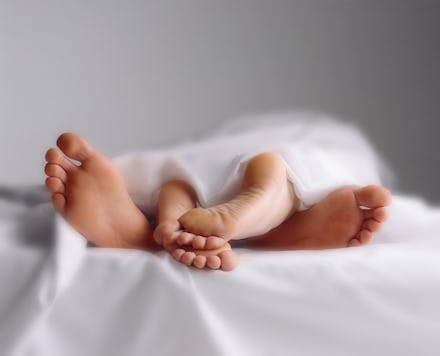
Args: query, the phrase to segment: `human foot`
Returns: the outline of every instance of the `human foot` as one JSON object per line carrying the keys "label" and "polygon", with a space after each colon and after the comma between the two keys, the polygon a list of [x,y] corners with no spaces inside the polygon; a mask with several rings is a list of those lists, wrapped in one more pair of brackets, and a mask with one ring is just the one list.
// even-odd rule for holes
{"label": "human foot", "polygon": [[176,216],[175,220],[162,221],[156,228],[154,232],[154,237],[156,241],[161,243],[168,252],[178,261],[188,266],[193,266],[200,269],[208,268],[211,269],[221,269],[227,271],[235,269],[239,263],[238,255],[232,250],[230,244],[225,242],[222,238],[212,236],[207,238],[182,231]]}
{"label": "human foot", "polygon": [[[148,221],[141,211],[133,203],[126,189],[122,178],[110,159],[101,154],[91,147],[84,138],[72,133],[65,133],[58,138],[57,144],[60,149],[52,148],[47,150],[45,172],[48,177],[46,181],[46,187],[52,194],[52,202],[55,209],[79,232],[95,245],[105,247],[151,248],[155,245],[152,236],[152,231]],[[74,164],[71,160],[79,161],[80,165]]]}
{"label": "human foot", "polygon": [[[253,158],[247,166],[243,181],[242,188],[239,194],[231,200],[223,204],[208,208],[193,208],[179,218],[179,222],[185,230],[196,235],[207,236],[219,236],[227,240],[262,235],[280,224],[294,211],[295,199],[292,186],[287,179],[285,165],[279,157],[271,153],[263,153]],[[204,244],[200,238],[199,245]]]}
{"label": "human foot", "polygon": [[391,196],[388,190],[380,186],[367,186],[359,189],[345,188],[334,191],[321,201],[309,209],[295,214],[282,224],[265,235],[249,240],[249,244],[254,247],[270,248],[286,250],[338,248],[350,246],[358,246],[370,243],[373,238],[373,234],[378,231],[387,217],[387,207],[391,201]]}

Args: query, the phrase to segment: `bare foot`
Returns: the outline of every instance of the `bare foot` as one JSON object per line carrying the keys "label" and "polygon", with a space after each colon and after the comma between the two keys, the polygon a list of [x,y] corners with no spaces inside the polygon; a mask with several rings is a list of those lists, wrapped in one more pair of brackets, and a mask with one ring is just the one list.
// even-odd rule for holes
{"label": "bare foot", "polygon": [[160,223],[155,229],[154,234],[156,240],[161,241],[165,249],[178,261],[188,266],[193,266],[200,269],[206,268],[215,269],[221,269],[228,271],[235,269],[238,265],[239,260],[237,255],[231,248],[230,244],[221,238],[212,236],[207,238],[189,233],[182,230],[177,218],[173,221],[165,221]]}
{"label": "bare foot", "polygon": [[[110,159],[93,149],[84,138],[72,133],[65,133],[58,138],[57,144],[60,149],[52,148],[47,150],[45,172],[48,177],[46,181],[46,187],[52,194],[52,203],[56,210],[63,215],[71,225],[91,242],[97,246],[106,247],[150,248],[155,246],[150,225],[143,213],[133,203],[126,189],[122,178]],[[79,161],[80,165],[74,164],[71,160]]]}
{"label": "bare foot", "polygon": [[[263,153],[253,158],[249,163],[246,168],[241,191],[236,197],[226,203],[208,208],[193,208],[179,218],[179,222],[185,230],[194,234],[204,236],[220,236],[226,240],[243,238],[262,235],[282,223],[294,210],[295,197],[292,186],[287,177],[284,163],[278,156],[271,153]],[[219,247],[220,240],[214,247]]]}
{"label": "bare foot", "polygon": [[202,269],[206,267],[212,269],[222,269],[226,271],[234,269],[238,264],[238,257],[236,253],[230,249],[232,247],[221,238],[212,236],[207,238],[183,231],[178,219],[182,214],[196,206],[196,194],[192,187],[186,183],[181,181],[172,181],[164,184],[159,195],[158,206],[158,225],[154,231],[154,239],[160,244],[177,260],[187,265]]}
{"label": "bare foot", "polygon": [[370,243],[373,238],[373,234],[378,231],[387,217],[387,206],[391,201],[391,196],[387,189],[380,186],[367,186],[359,189],[345,188],[334,191],[316,205],[309,209],[295,214],[279,226],[263,236],[249,240],[249,245],[255,247],[269,248],[287,250],[337,248],[351,246],[358,246]]}

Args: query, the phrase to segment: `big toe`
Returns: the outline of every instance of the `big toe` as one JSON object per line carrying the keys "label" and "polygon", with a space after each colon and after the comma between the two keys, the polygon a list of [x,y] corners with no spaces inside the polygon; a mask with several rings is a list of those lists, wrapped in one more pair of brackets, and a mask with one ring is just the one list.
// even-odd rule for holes
{"label": "big toe", "polygon": [[230,271],[234,269],[238,266],[239,262],[239,258],[237,254],[233,251],[231,250],[222,251],[219,255],[221,262],[221,266],[222,270],[226,271]]}
{"label": "big toe", "polygon": [[221,236],[226,239],[227,235],[227,229],[225,228],[224,221],[219,214],[214,211],[210,209],[198,208],[193,208],[181,216],[178,220],[184,230],[198,235],[205,236]]}
{"label": "big toe", "polygon": [[179,225],[176,220],[176,222],[164,222],[159,224],[154,231],[153,236],[155,240],[159,245],[166,244],[173,244],[178,235]]}
{"label": "big toe", "polygon": [[391,193],[385,188],[381,186],[371,185],[355,190],[354,192],[358,205],[370,208],[375,208],[387,206],[391,203]]}
{"label": "big toe", "polygon": [[92,156],[94,152],[93,148],[90,145],[84,138],[79,135],[72,133],[64,133],[60,135],[57,141],[57,146],[61,149],[64,154],[70,158],[78,161],[83,162]]}
{"label": "big toe", "polygon": [[205,221],[211,217],[207,209],[199,208],[191,209],[180,217],[178,220],[181,225],[187,230],[197,234],[201,234],[202,230],[204,230],[205,225]]}

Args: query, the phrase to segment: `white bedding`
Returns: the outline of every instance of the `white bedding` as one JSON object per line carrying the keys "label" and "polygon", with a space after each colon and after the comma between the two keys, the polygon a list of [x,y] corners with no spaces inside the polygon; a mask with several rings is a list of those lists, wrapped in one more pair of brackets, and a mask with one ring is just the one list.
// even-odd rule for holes
{"label": "white bedding", "polygon": [[[87,247],[85,240],[53,212],[48,203],[30,207],[13,199],[0,201],[0,355],[52,356],[89,355],[272,355],[440,355],[440,209],[432,207],[417,199],[395,196],[389,219],[371,246],[320,251],[262,252],[240,249],[241,266],[232,272],[194,270],[177,263],[165,253],[154,254],[133,250],[99,249]],[[140,155],[122,157],[119,162],[134,198],[141,199],[145,193],[142,178],[142,166],[132,164]],[[297,189],[297,194],[309,205],[335,182],[315,190]],[[209,184],[201,178],[194,182],[206,204],[219,198],[210,193]],[[376,167],[377,161],[369,147],[364,146],[365,157],[370,167]],[[176,169],[158,171],[163,177]],[[234,167],[238,168],[247,156],[243,155]],[[136,177],[127,171],[129,167],[139,173]],[[173,159],[168,167],[184,161]],[[233,181],[225,193],[234,191]],[[181,172],[196,173],[182,166]],[[301,175],[292,179],[305,180]],[[146,187],[155,188],[151,182]]]}
{"label": "white bedding", "polygon": [[305,206],[313,205],[335,188],[348,185],[380,184],[381,176],[389,177],[389,172],[368,142],[356,127],[336,121],[331,117],[308,112],[289,112],[277,114],[269,114],[238,119],[225,125],[211,135],[199,140],[189,142],[158,150],[126,154],[116,158],[116,162],[125,179],[126,185],[134,200],[148,214],[154,213],[157,195],[162,182],[174,179],[186,180],[195,188],[201,205],[208,206],[216,204],[230,198],[237,192],[246,163],[250,158],[263,151],[271,151],[279,154],[285,161],[289,178],[293,183],[296,194]]}

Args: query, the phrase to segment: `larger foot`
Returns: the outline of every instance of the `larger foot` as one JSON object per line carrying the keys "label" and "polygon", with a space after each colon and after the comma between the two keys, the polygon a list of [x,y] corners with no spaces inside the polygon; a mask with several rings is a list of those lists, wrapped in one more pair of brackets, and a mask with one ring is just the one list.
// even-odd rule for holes
{"label": "larger foot", "polygon": [[180,223],[186,231],[203,236],[219,236],[227,240],[244,238],[261,235],[269,231],[283,222],[295,210],[295,199],[292,184],[288,181],[284,162],[277,155],[270,153],[263,153],[253,158],[247,166],[243,181],[242,188],[239,194],[231,200],[223,204],[207,208],[193,208],[179,218]]}
{"label": "larger foot", "polygon": [[249,240],[250,245],[256,247],[271,248],[287,250],[306,249],[319,249],[358,246],[370,243],[375,232],[379,231],[387,216],[387,210],[386,206],[390,204],[391,196],[388,190],[380,186],[368,186],[359,189],[347,188],[336,190],[310,209],[297,213],[278,227],[263,236]]}
{"label": "larger foot", "polygon": [[[48,177],[46,181],[46,187],[52,194],[52,202],[56,210],[63,215],[72,226],[95,245],[103,247],[119,247],[150,248],[154,246],[151,228],[147,219],[132,201],[126,189],[122,178],[110,159],[99,153],[88,144],[84,138],[72,133],[65,133],[59,137],[57,144],[60,149],[52,148],[47,151],[45,171]],[[80,165],[74,164],[71,160],[79,161]]]}

